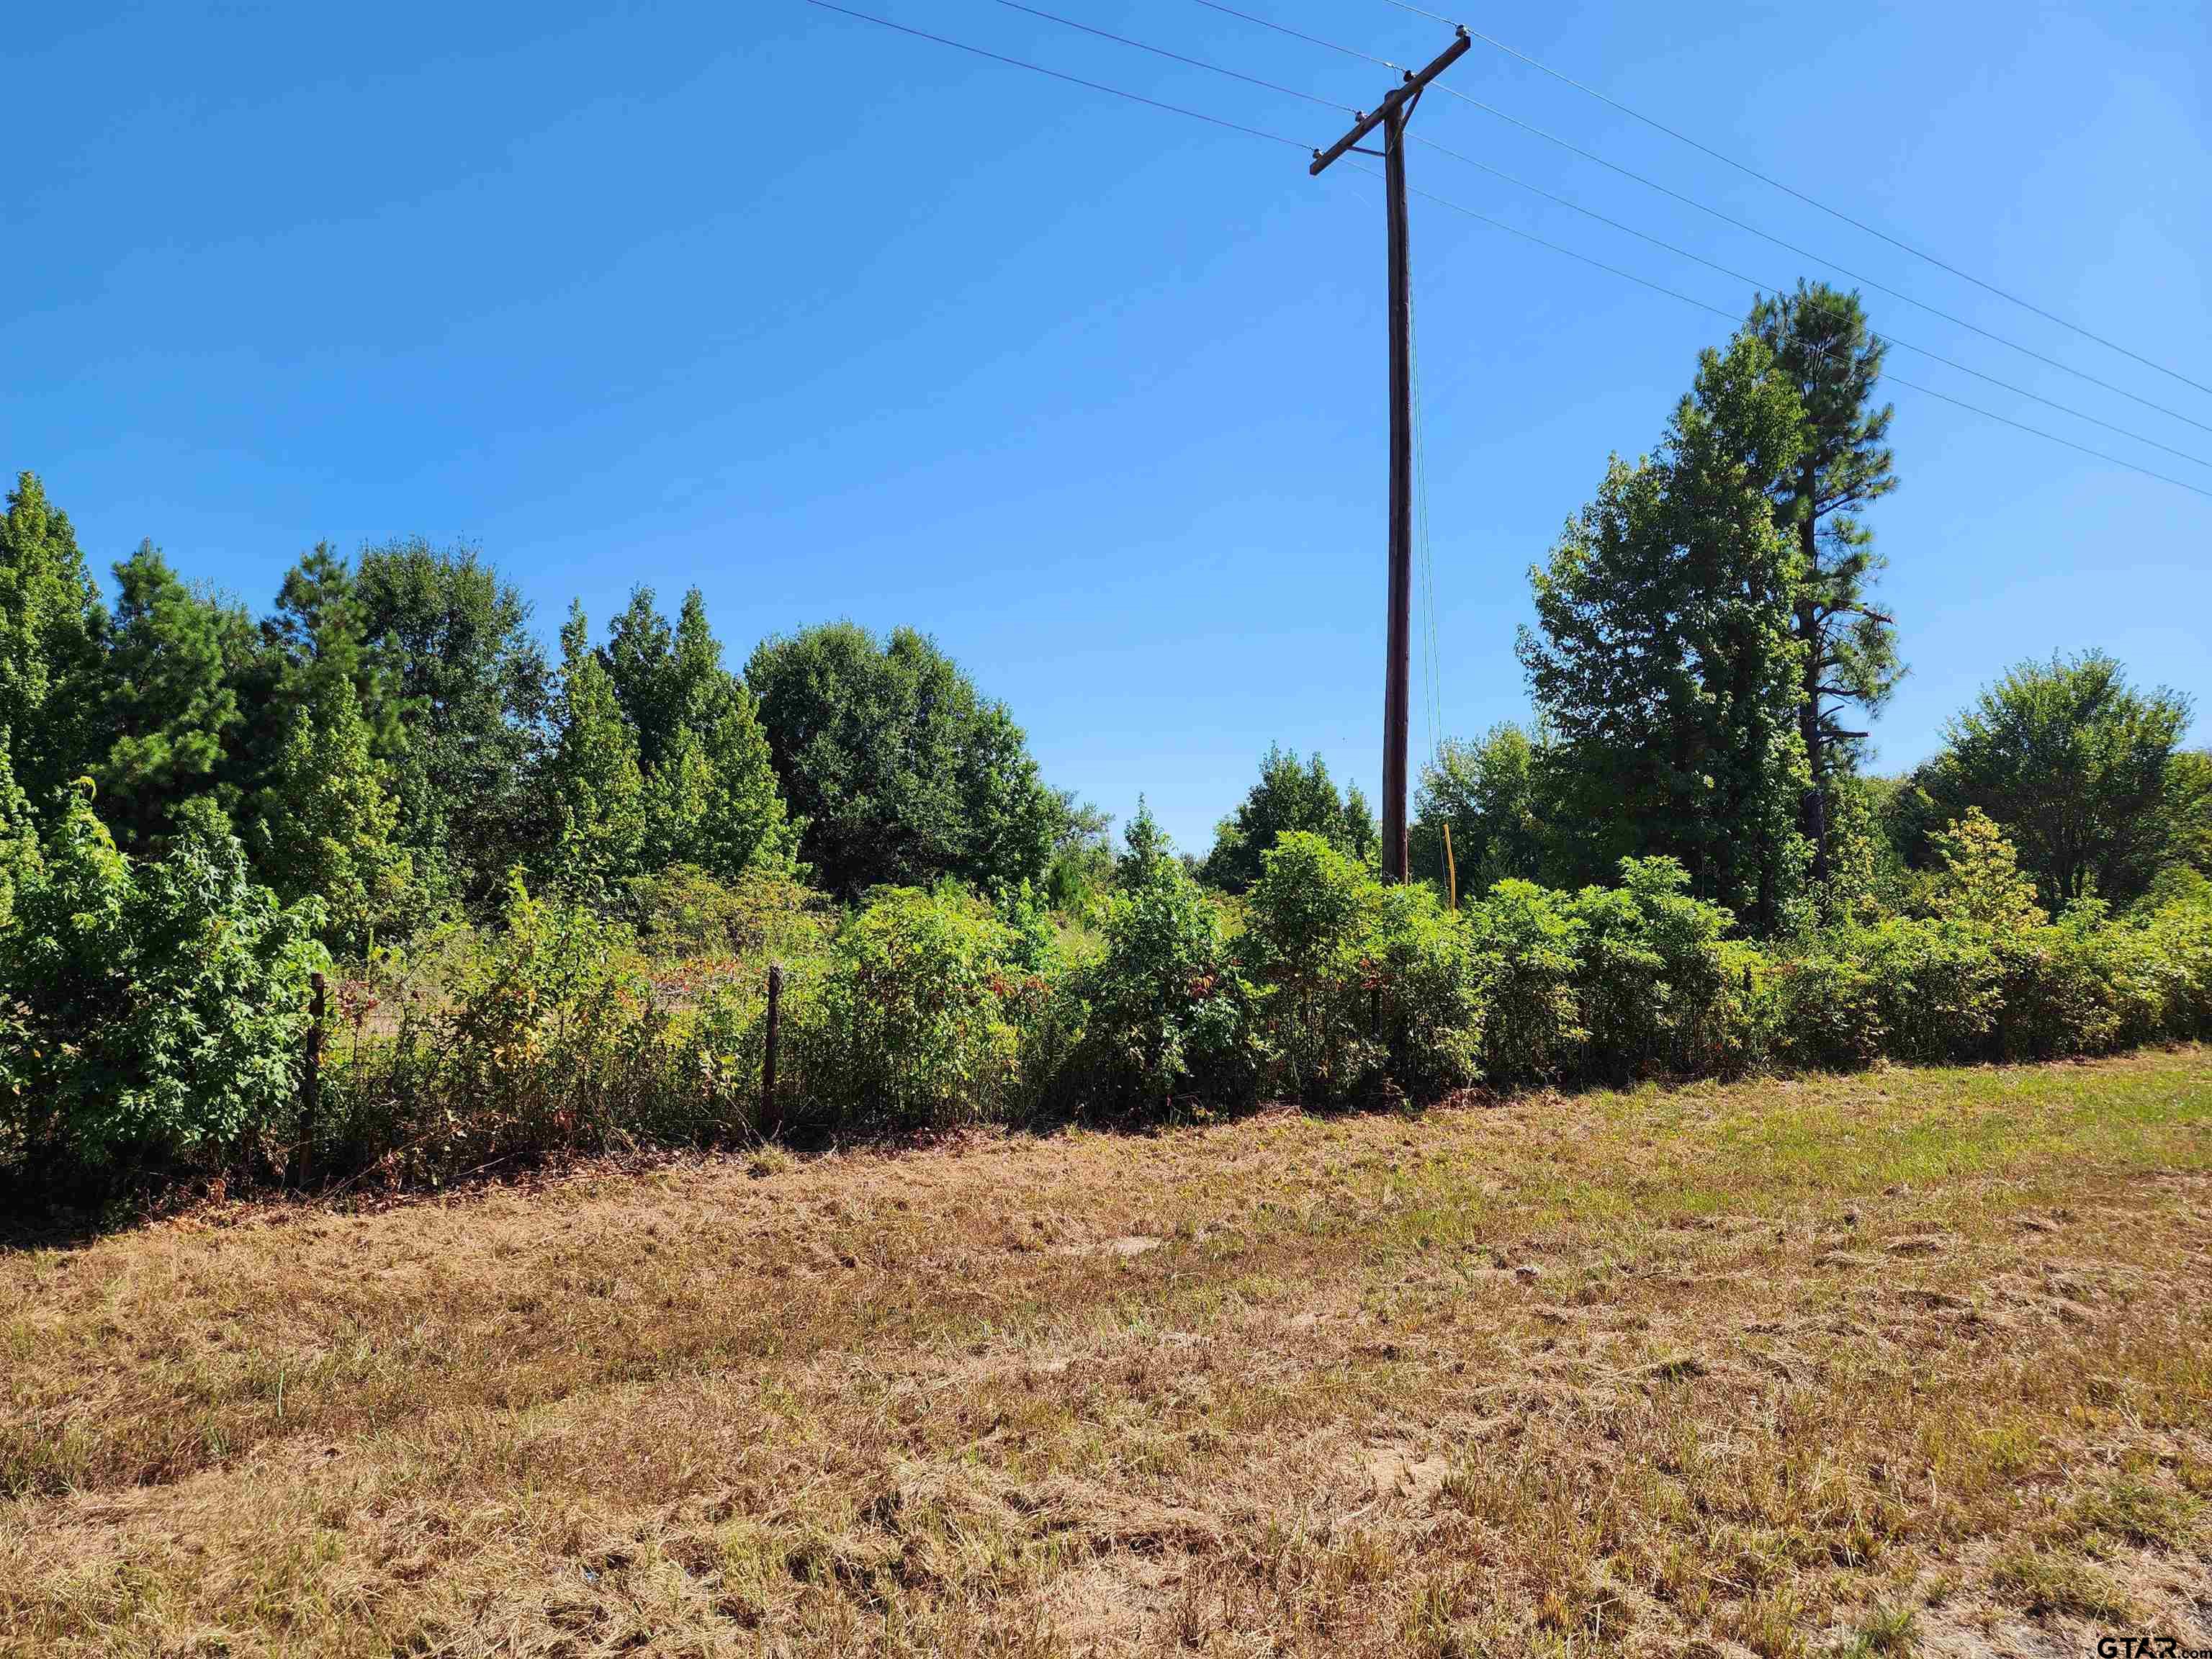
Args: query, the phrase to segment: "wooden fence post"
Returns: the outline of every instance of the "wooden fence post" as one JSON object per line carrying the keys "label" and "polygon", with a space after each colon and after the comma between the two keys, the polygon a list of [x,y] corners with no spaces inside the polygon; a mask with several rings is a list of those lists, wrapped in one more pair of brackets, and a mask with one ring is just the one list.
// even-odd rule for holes
{"label": "wooden fence post", "polygon": [[310,1025],[306,1037],[301,1093],[301,1117],[297,1155],[293,1161],[295,1184],[305,1185],[313,1137],[321,1115],[322,1092],[322,1066],[326,1008],[326,984],[325,974],[319,969],[310,974]]}
{"label": "wooden fence post", "polygon": [[783,972],[780,964],[770,964],[768,975],[760,1110],[757,1128],[766,1133],[775,1117],[775,1093]]}

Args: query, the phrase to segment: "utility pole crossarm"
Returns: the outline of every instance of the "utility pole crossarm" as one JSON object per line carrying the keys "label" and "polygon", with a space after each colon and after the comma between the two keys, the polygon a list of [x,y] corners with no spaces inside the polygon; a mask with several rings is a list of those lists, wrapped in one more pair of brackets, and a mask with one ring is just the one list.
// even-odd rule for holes
{"label": "utility pole crossarm", "polygon": [[1364,116],[1351,131],[1326,151],[1316,151],[1309,174],[1316,176],[1394,113],[1401,105],[1418,97],[1429,82],[1470,48],[1472,40],[1462,27],[1453,44],[1419,72],[1407,72],[1404,84],[1390,92],[1376,110]]}

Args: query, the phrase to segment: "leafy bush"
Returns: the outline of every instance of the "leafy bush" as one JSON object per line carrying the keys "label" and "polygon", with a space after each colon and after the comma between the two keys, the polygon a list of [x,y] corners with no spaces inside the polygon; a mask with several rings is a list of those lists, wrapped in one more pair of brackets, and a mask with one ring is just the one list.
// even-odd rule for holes
{"label": "leafy bush", "polygon": [[1841,953],[1861,966],[1866,975],[1875,1025],[1869,1034],[1891,1058],[1925,1063],[1966,1057],[1980,1053],[2002,1008],[2001,963],[1990,936],[1984,931],[1954,923],[1893,916],[1870,927],[1848,930],[1838,935]]}
{"label": "leafy bush", "polygon": [[1481,1078],[1485,1018],[1482,968],[1464,922],[1443,908],[1433,890],[1424,884],[1382,888],[1375,904],[1365,960],[1381,988],[1390,1079],[1415,1097],[1435,1097],[1470,1085]]}
{"label": "leafy bush", "polygon": [[1720,941],[1735,920],[1727,908],[1688,896],[1688,873],[1671,856],[1622,860],[1620,886],[1585,888],[1568,906],[1581,933],[1580,1005],[1593,1060],[1618,1082],[1659,1071],[1711,1071],[1724,1044],[1723,1024],[1727,999]]}
{"label": "leafy bush", "polygon": [[1733,1078],[1770,1066],[1777,1059],[1778,964],[1771,953],[1748,941],[1723,940],[1718,948],[1722,991],[1711,1027],[1713,1043],[1711,1068],[1714,1074]]}
{"label": "leafy bush", "polygon": [[[1767,948],[1727,937],[1729,913],[1693,898],[1670,859],[1625,860],[1618,885],[1567,894],[1511,879],[1455,915],[1425,886],[1387,886],[1318,835],[1283,834],[1242,901],[1205,892],[1141,812],[1089,929],[1048,911],[1022,883],[988,900],[956,885],[880,889],[833,925],[819,896],[777,873],[754,871],[732,884],[680,866],[591,902],[536,896],[515,878],[495,923],[454,923],[375,955],[364,976],[338,988],[319,1112],[303,1121],[299,1079],[309,973],[322,963],[312,903],[288,912],[248,878],[239,844],[211,807],[187,805],[169,854],[156,863],[122,855],[78,797],[41,845],[0,805],[0,842],[15,916],[0,923],[1,1167],[111,1179],[143,1170],[272,1166],[307,1145],[311,1169],[421,1182],[557,1150],[713,1144],[772,1132],[926,1127],[1065,1109],[1157,1112],[1273,1096],[1333,1103],[1399,1091],[1429,1099],[1465,1086],[1736,1073],[1763,1064],[1814,1067],[2094,1053],[2132,1042],[2212,1035],[2212,907],[2189,893],[2117,919],[2092,900],[2048,920],[1996,826],[1970,818],[1939,834],[1919,915],[1856,915]],[[786,968],[784,1044],[768,1122],[760,1121],[769,963]]]}
{"label": "leafy bush", "polygon": [[180,808],[169,851],[158,861],[136,861],[118,851],[82,790],[69,792],[39,856],[19,867],[13,925],[0,935],[0,979],[14,1001],[5,1035],[0,1138],[24,1162],[101,1180],[147,1166],[212,1170],[255,1153],[276,1158],[298,1109],[300,1063],[309,1022],[309,976],[328,960],[314,938],[322,917],[314,900],[288,909],[249,878],[244,851],[211,800],[192,799]]}
{"label": "leafy bush", "polygon": [[821,975],[792,1011],[800,1072],[794,1079],[809,1109],[842,1122],[878,1121],[908,1128],[1013,1117],[1036,1101],[1035,1085],[1051,1071],[1044,1058],[1065,1049],[1069,1000],[1037,970],[1037,940],[1004,920],[988,904],[948,883],[936,889],[882,888],[839,928]]}
{"label": "leafy bush", "polygon": [[1567,896],[1525,880],[1510,879],[1496,884],[1486,898],[1468,908],[1468,924],[1487,1015],[1483,1035],[1483,1072],[1495,1084],[1504,1085],[1553,1081],[1570,1073],[1579,1062],[1588,1032],[1583,1025],[1574,984],[1582,969],[1585,925],[1572,911]]}
{"label": "leafy bush", "polygon": [[1226,950],[1218,908],[1176,860],[1139,849],[1133,836],[1133,855],[1120,888],[1106,902],[1103,953],[1078,981],[1085,1007],[1083,1047],[1077,1060],[1085,1097],[1104,1106],[1163,1110],[1186,1096],[1224,1103],[1249,1098],[1257,1084],[1261,1056],[1253,1020],[1253,993]]}
{"label": "leafy bush", "polygon": [[2166,988],[2145,933],[2130,927],[2110,925],[2101,901],[2077,901],[2056,924],[2020,929],[1999,938],[1997,948],[2003,972],[1998,1048],[2007,1059],[2047,1059],[2102,1052],[2159,1035],[2165,1023]]}
{"label": "leafy bush", "polygon": [[1240,958],[1252,981],[1261,987],[1261,1005],[1276,1086],[1286,1097],[1316,1101],[1346,1097],[1380,1081],[1388,1052],[1378,1038],[1381,981],[1367,945],[1381,889],[1358,863],[1316,833],[1287,830],[1261,857],[1261,874],[1247,895],[1246,931],[1238,942]]}
{"label": "leafy bush", "polygon": [[2163,906],[2148,915],[2141,924],[2145,944],[2158,965],[2164,988],[2163,1024],[2167,1034],[2177,1038],[2212,1038],[2212,894],[2202,899],[2188,898]]}
{"label": "leafy bush", "polygon": [[1798,1067],[1850,1070],[1869,1066],[1882,1057],[1889,1033],[1883,1021],[1879,986],[1862,960],[1816,943],[1790,951],[1777,960],[1771,1012],[1773,1057],[1784,1065]]}

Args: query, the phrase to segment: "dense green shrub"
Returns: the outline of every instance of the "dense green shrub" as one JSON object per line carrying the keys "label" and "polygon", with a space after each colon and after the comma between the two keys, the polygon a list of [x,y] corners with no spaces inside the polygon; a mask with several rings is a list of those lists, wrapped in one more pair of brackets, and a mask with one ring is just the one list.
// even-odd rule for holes
{"label": "dense green shrub", "polygon": [[1711,1069],[1715,1075],[1734,1078],[1771,1066],[1776,1060],[1778,1032],[1775,1016],[1778,1001],[1778,965],[1773,954],[1748,940],[1723,940],[1718,948],[1722,991],[1711,1030],[1714,1045]]}
{"label": "dense green shrub", "polygon": [[[1624,861],[1618,885],[1568,894],[1510,879],[1455,915],[1425,885],[1389,887],[1318,836],[1281,836],[1244,899],[1206,892],[1142,817],[1088,927],[1050,913],[1021,884],[989,900],[957,886],[878,889],[842,917],[783,874],[752,870],[733,883],[680,867],[585,901],[535,895],[516,878],[495,921],[453,922],[375,957],[334,995],[320,1109],[302,1119],[307,975],[322,959],[311,907],[287,912],[249,879],[240,848],[211,808],[187,805],[168,855],[143,862],[122,855],[78,798],[41,845],[2,832],[15,925],[2,924],[0,1170],[69,1170],[95,1182],[152,1170],[296,1167],[431,1182],[540,1153],[741,1142],[760,1134],[925,1128],[1066,1110],[1155,1113],[1273,1097],[1330,1103],[1404,1095],[1431,1100],[1482,1079],[1501,1087],[1915,1061],[2045,1058],[2212,1034],[2212,908],[2190,895],[2116,918],[2092,900],[2047,919],[1996,826],[1969,819],[1941,834],[1918,915],[1868,914],[1764,946],[1727,936],[1728,913],[1689,896],[1680,868],[1665,858]],[[765,981],[771,961],[787,969],[778,1085],[763,1118]]]}
{"label": "dense green shrub", "polygon": [[2164,988],[2141,930],[2109,924],[2102,902],[2087,899],[2072,905],[2057,923],[2015,929],[1998,937],[1996,946],[2002,973],[1997,1048],[2006,1059],[2045,1059],[2100,1053],[2159,1034],[2163,1023]]}
{"label": "dense green shrub", "polygon": [[2140,921],[2147,946],[2157,963],[2164,987],[2164,1024],[2168,1036],[2183,1039],[2212,1037],[2212,896],[2166,904]]}
{"label": "dense green shrub", "polygon": [[1882,1056],[1888,1034],[1882,1018],[1880,988],[1863,962],[1819,942],[1789,951],[1777,960],[1767,1017],[1771,1032],[1771,1050],[1777,1061],[1790,1067],[1850,1070],[1870,1065]]}
{"label": "dense green shrub", "polygon": [[1135,837],[1120,889],[1109,899],[1103,921],[1104,951],[1078,978],[1085,1012],[1078,1097],[1106,1107],[1164,1109],[1186,1097],[1224,1103],[1249,1098],[1257,1085],[1261,1058],[1253,1018],[1253,993],[1225,946],[1219,908],[1176,860],[1139,848]]}
{"label": "dense green shrub", "polygon": [[1592,1064],[1617,1082],[1662,1072],[1693,1073],[1717,1070],[1725,1043],[1728,993],[1720,945],[1735,919],[1726,908],[1688,896],[1688,874],[1675,859],[1662,856],[1621,860],[1620,886],[1584,888],[1567,906],[1579,928],[1581,961],[1577,983]]}
{"label": "dense green shrub", "polygon": [[1484,1073],[1494,1085],[1505,1085],[1555,1081],[1567,1075],[1578,1065],[1588,1033],[1582,1023],[1575,985],[1581,969],[1585,926],[1572,912],[1568,896],[1518,878],[1499,882],[1468,914],[1486,1016],[1482,1044]]}
{"label": "dense green shrub", "polygon": [[908,1128],[1013,1117],[1036,1101],[1034,1088],[1053,1069],[1048,1060],[1065,1050],[1071,1001],[1040,969],[1037,939],[958,887],[947,883],[935,889],[882,888],[838,929],[818,981],[806,988],[792,1012],[800,1070],[795,1079],[810,1109],[838,1122],[876,1121]]}
{"label": "dense green shrub", "polygon": [[12,1000],[1,1056],[0,1152],[82,1178],[103,1179],[147,1168],[217,1170],[253,1157],[280,1162],[299,1101],[299,1067],[308,1024],[309,975],[327,961],[315,937],[321,914],[313,899],[288,910],[249,878],[244,851],[210,800],[185,801],[167,852],[160,860],[137,861],[119,852],[82,791],[70,791],[38,856],[18,869],[13,925],[0,933],[0,980]]}
{"label": "dense green shrub", "polygon": [[1838,953],[1862,969],[1873,1016],[1869,1039],[1892,1058],[1923,1063],[1979,1054],[2002,1006],[2000,960],[1988,933],[1955,922],[1892,916],[1871,926],[1844,930],[1836,934]]}
{"label": "dense green shrub", "polygon": [[1380,987],[1389,1078],[1414,1097],[1434,1097],[1471,1085],[1481,1079],[1485,1018],[1482,963],[1474,948],[1469,930],[1460,917],[1445,910],[1431,888],[1423,884],[1382,888],[1373,907],[1364,962]]}
{"label": "dense green shrub", "polygon": [[1361,865],[1314,832],[1286,831],[1261,856],[1261,874],[1246,896],[1246,930],[1238,941],[1238,954],[1249,976],[1261,990],[1261,1009],[1276,1091],[1288,1097],[1318,1101],[1348,1097],[1381,1081],[1388,1053],[1379,1037],[1381,981],[1368,948],[1380,889]]}

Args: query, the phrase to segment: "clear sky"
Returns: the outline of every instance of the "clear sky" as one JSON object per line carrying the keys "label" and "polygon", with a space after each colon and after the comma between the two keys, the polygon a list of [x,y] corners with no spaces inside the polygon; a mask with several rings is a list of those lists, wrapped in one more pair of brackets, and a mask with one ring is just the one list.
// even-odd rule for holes
{"label": "clear sky", "polygon": [[[1382,216],[1378,185],[1348,173],[1310,179],[1301,154],[781,0],[659,4],[110,5],[27,7],[0,45],[0,467],[40,471],[102,568],[149,536],[183,568],[265,607],[284,567],[317,538],[473,540],[525,589],[549,636],[573,595],[602,622],[636,582],[702,589],[735,658],[765,634],[836,617],[928,630],[1026,726],[1048,775],[1125,817],[1141,789],[1181,843],[1200,850],[1274,738],[1376,788],[1379,772],[1385,451]],[[1972,272],[2212,385],[2212,39],[2197,3],[1662,7],[1505,0],[1470,15],[1474,25]],[[1529,611],[1526,572],[1598,482],[1607,453],[1646,450],[1724,321],[1420,200],[1413,225],[1443,729],[1469,735],[1526,708],[1511,638]],[[2212,502],[1899,389],[1893,438],[1903,487],[1874,515],[1911,674],[1878,726],[1879,765],[1909,766],[1977,687],[2019,658],[2099,645],[2152,683],[2212,702]],[[2158,414],[1875,293],[1876,325],[2179,449],[2212,458],[2212,397],[2092,344],[1698,155],[1480,44],[1449,72],[1460,88],[1811,250],[2185,415]],[[857,8],[1316,144],[1342,130],[1329,111],[1064,29],[987,0],[852,0]],[[1416,117],[1424,135],[1771,283],[1830,273],[1449,100],[1430,98]],[[1371,106],[1389,74],[1183,0],[1040,0],[1048,9],[1348,105]],[[1725,308],[1748,307],[1746,287],[1419,149],[1413,183]],[[1449,32],[1376,0],[1237,0],[1240,9],[1402,62],[1441,50]],[[2211,488],[2212,471],[1899,352],[1905,376]]]}

